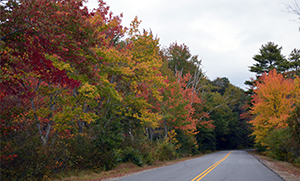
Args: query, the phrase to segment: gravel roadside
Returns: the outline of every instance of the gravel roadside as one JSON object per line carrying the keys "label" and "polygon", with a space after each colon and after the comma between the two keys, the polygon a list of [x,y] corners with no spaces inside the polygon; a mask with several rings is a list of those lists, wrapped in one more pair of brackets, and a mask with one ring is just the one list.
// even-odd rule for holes
{"label": "gravel roadside", "polygon": [[300,181],[300,168],[295,166],[292,164],[287,162],[281,161],[276,160],[269,157],[265,156],[253,151],[252,151],[247,152],[251,154],[255,157],[263,164],[271,170],[277,174],[286,181]]}

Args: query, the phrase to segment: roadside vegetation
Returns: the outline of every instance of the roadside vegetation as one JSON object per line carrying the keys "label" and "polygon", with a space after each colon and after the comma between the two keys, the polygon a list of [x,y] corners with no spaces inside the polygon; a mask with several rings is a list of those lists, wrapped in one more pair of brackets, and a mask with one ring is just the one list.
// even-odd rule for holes
{"label": "roadside vegetation", "polygon": [[[291,51],[290,55],[286,56],[281,54],[282,47],[281,47],[273,42],[269,42],[261,46],[258,54],[254,55],[255,64],[249,67],[251,72],[255,72],[257,77],[245,82],[250,88],[246,93],[250,96],[247,106],[245,107],[248,111],[247,116],[250,119],[253,126],[253,131],[252,135],[255,136],[255,146],[258,152],[281,161],[287,161],[298,167],[300,166],[300,78],[300,50],[296,48]],[[291,13],[300,16],[299,2],[295,0],[290,4],[286,5],[286,9]]]}
{"label": "roadside vegetation", "polygon": [[255,55],[253,59],[257,62],[254,65],[250,67],[250,71],[257,74],[255,80],[247,81],[245,82],[249,84],[251,89],[247,93],[251,95],[247,107],[248,111],[247,114],[253,126],[253,131],[252,135],[255,136],[255,146],[259,152],[280,160],[292,162],[297,166],[300,166],[300,139],[299,135],[300,125],[300,96],[300,81],[299,77],[300,57],[300,50],[294,49],[287,59],[281,53],[282,48],[272,42],[269,42],[262,46],[259,54]]}
{"label": "roadside vegetation", "polygon": [[[153,165],[161,161],[168,161],[223,149],[239,149],[252,147],[254,143],[260,150],[280,159],[292,161],[296,164],[300,164],[299,113],[299,50],[295,49],[287,60],[283,55],[279,61],[266,63],[265,58],[254,65],[253,72],[262,67],[268,67],[259,71],[257,79],[249,81],[250,88],[247,94],[242,89],[231,84],[228,78],[224,77],[208,80],[201,67],[202,60],[196,55],[191,54],[187,45],[174,42],[167,47],[161,47],[158,39],[151,31],[139,29],[141,21],[136,17],[128,27],[121,26],[122,15],[116,16],[112,14],[105,2],[99,0],[99,7],[90,13],[81,0],[45,0],[17,1],[11,0],[6,2],[1,2],[0,37],[1,72],[0,91],[0,128],[1,138],[0,142],[1,180],[44,180],[83,171],[98,173],[111,170],[125,163],[131,163],[139,167]],[[261,48],[272,46],[280,53],[280,47],[270,42]],[[267,51],[271,55],[272,51]]]}

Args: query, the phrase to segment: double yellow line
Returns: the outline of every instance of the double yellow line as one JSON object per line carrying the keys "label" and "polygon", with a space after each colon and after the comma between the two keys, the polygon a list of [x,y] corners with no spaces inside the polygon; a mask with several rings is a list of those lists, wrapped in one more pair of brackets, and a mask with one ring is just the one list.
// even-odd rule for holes
{"label": "double yellow line", "polygon": [[198,181],[202,179],[204,177],[216,167],[222,162],[226,159],[227,159],[227,158],[232,152],[232,151],[230,152],[224,157],[220,160],[204,171],[197,176],[193,179],[190,181]]}

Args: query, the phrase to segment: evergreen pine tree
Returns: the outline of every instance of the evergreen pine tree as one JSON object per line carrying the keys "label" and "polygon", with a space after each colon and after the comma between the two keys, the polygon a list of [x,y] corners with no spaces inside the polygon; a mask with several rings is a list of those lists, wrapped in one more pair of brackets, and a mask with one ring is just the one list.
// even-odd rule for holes
{"label": "evergreen pine tree", "polygon": [[[253,59],[257,62],[248,68],[250,68],[250,72],[256,73],[256,79],[252,80],[248,80],[243,84],[250,86],[250,89],[244,92],[248,95],[251,96],[254,94],[252,87],[254,86],[254,82],[265,72],[269,73],[268,72],[274,69],[276,69],[277,73],[283,73],[289,69],[289,63],[285,58],[285,56],[281,54],[282,47],[280,47],[273,42],[268,42],[264,45],[262,45],[259,51],[259,54],[253,55]],[[249,97],[248,104],[251,108],[252,107],[251,98],[252,97]]]}
{"label": "evergreen pine tree", "polygon": [[290,69],[293,71],[295,71],[295,74],[299,76],[300,76],[300,49],[298,50],[295,48],[291,53],[289,56],[289,58],[288,58],[290,62],[289,61]]}
{"label": "evergreen pine tree", "polygon": [[[260,48],[259,53],[259,54],[254,55],[253,59],[257,62],[248,68],[250,68],[250,70],[248,71],[256,73],[257,78],[261,76],[263,72],[268,72],[273,69],[276,69],[278,73],[283,73],[289,69],[289,63],[285,58],[285,56],[281,54],[282,47],[278,47],[280,46],[274,44],[274,42],[268,42]],[[254,81],[249,81],[249,80],[244,83],[246,85],[252,86]],[[250,93],[251,95],[252,91],[250,89],[248,93]]]}
{"label": "evergreen pine tree", "polygon": [[283,55],[281,53],[282,47],[279,47],[272,42],[268,42],[267,44],[263,45],[262,46],[260,49],[260,53],[254,56],[253,58],[257,63],[252,66],[248,67],[250,68],[250,72],[254,72],[258,74],[256,75],[259,76],[263,73],[266,72],[268,72],[273,69],[276,69],[278,73],[284,73],[289,67],[289,65],[287,61]]}

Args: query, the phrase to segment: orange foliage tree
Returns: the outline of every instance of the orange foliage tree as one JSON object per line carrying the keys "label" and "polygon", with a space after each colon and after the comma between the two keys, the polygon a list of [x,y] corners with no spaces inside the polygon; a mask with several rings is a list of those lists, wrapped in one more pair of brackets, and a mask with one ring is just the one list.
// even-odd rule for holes
{"label": "orange foliage tree", "polygon": [[274,129],[283,128],[288,126],[287,119],[293,110],[297,102],[299,103],[299,94],[300,96],[299,87],[299,78],[294,79],[285,79],[282,74],[277,74],[275,69],[269,72],[269,74],[265,73],[261,76],[259,80],[255,82],[255,90],[254,88],[255,95],[253,95],[252,100],[253,106],[250,111],[255,117],[251,122],[255,128],[253,133],[256,137],[256,142],[260,143],[267,146],[267,144],[264,140],[269,133]]}

